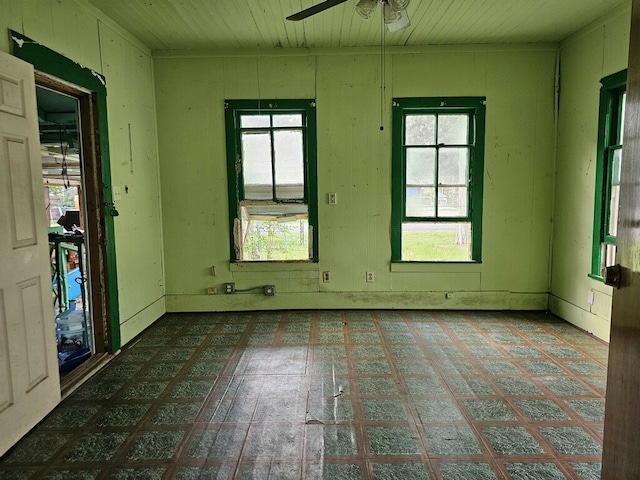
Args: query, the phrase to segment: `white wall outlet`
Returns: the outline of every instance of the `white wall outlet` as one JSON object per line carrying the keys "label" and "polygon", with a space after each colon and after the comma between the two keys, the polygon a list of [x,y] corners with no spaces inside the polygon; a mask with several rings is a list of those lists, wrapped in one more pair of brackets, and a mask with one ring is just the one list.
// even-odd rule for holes
{"label": "white wall outlet", "polygon": [[374,272],[372,272],[368,271],[367,273],[366,271],[366,282],[374,282]]}
{"label": "white wall outlet", "polygon": [[331,276],[330,271],[324,271],[322,275],[323,281],[323,283],[330,283],[331,281]]}
{"label": "white wall outlet", "polygon": [[333,205],[337,204],[337,194],[334,192],[330,193],[328,193],[328,204]]}
{"label": "white wall outlet", "polygon": [[589,290],[587,296],[587,302],[589,305],[593,305],[595,300],[595,294],[593,290]]}

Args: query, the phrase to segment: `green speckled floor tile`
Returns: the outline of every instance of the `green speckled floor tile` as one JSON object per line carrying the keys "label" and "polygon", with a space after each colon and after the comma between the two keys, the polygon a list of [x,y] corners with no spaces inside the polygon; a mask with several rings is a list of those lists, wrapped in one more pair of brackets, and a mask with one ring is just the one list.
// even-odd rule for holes
{"label": "green speckled floor tile", "polygon": [[544,453],[543,449],[530,433],[523,427],[513,427],[482,427],[482,431],[492,447],[498,455],[531,455]]}
{"label": "green speckled floor tile", "polygon": [[81,435],[71,448],[71,449],[64,457],[64,462],[105,462],[109,461],[127,438],[129,434],[125,432],[109,433],[90,433]]}
{"label": "green speckled floor tile", "polygon": [[371,450],[374,455],[416,455],[420,453],[414,433],[410,428],[404,427],[367,427],[366,431],[369,441]]}
{"label": "green speckled floor tile", "polygon": [[510,463],[506,464],[506,468],[513,480],[566,480],[565,476],[554,463]]}
{"label": "green speckled floor tile", "polygon": [[540,431],[545,438],[550,441],[559,453],[565,455],[588,455],[601,454],[602,448],[598,441],[597,441],[581,427],[540,427]]}
{"label": "green speckled floor tile", "polygon": [[532,381],[524,378],[512,377],[499,377],[493,380],[505,394],[511,396],[534,395],[543,395],[542,390],[535,385]]}
{"label": "green speckled floor tile", "polygon": [[496,422],[503,421],[514,421],[517,419],[514,413],[505,402],[501,400],[481,399],[475,399],[473,400],[465,400],[464,403],[467,409],[473,418],[478,421],[492,421]]}
{"label": "green speckled floor tile", "polygon": [[172,402],[170,403],[165,403],[160,406],[151,420],[151,423],[155,425],[166,425],[189,424],[193,422],[202,405],[201,402],[180,403]]}
{"label": "green speckled floor tile", "polygon": [[533,421],[563,421],[570,420],[570,416],[556,404],[553,400],[545,399],[529,399],[525,400],[515,400],[515,403],[518,409],[528,418]]}
{"label": "green speckled floor tile", "polygon": [[230,466],[223,465],[221,466],[185,467],[181,467],[177,472],[173,480],[226,480],[230,478],[233,470]]}
{"label": "green speckled floor tile", "polygon": [[392,374],[392,370],[390,364],[385,360],[357,360],[355,361],[357,373],[365,375],[371,374],[388,375]]}
{"label": "green speckled floor tile", "polygon": [[46,480],[93,480],[97,478],[101,474],[100,470],[55,470],[48,472],[44,478]]}
{"label": "green speckled floor tile", "polygon": [[566,404],[583,419],[588,422],[604,422],[605,403],[604,399],[588,399],[586,400],[565,400]]}
{"label": "green speckled floor tile", "polygon": [[552,361],[536,360],[521,360],[520,365],[527,371],[532,375],[537,376],[562,375],[567,374],[564,370]]}
{"label": "green speckled floor tile", "polygon": [[437,455],[478,455],[482,453],[476,437],[470,428],[466,426],[427,426],[425,429],[427,440],[432,451]]}
{"label": "green speckled floor tile", "polygon": [[423,463],[374,463],[373,468],[376,480],[396,480],[401,479],[424,480],[428,480],[430,479],[427,468]]}
{"label": "green speckled floor tile", "polygon": [[140,468],[120,468],[113,471],[109,477],[109,480],[161,480],[165,472],[165,468],[146,468],[142,467]]}
{"label": "green speckled floor tile", "polygon": [[600,477],[607,345],[547,313],[508,311],[498,312],[437,311],[303,310],[282,312],[169,313],[159,320],[67,399],[12,450],[0,458],[0,479],[167,479],[348,480],[414,479],[465,480],[541,480],[563,478],[595,480]]}
{"label": "green speckled floor tile", "polygon": [[439,468],[443,480],[499,480],[488,463],[440,463]]}
{"label": "green speckled floor tile", "polygon": [[443,381],[437,378],[427,377],[404,377],[404,383],[409,394],[416,396],[431,396],[448,395],[449,391]]}
{"label": "green speckled floor tile", "polygon": [[189,458],[210,459],[239,458],[246,438],[249,426],[248,424],[235,424],[227,426],[214,426],[214,428],[203,430],[196,432],[188,449],[188,454]]}
{"label": "green speckled floor tile", "polygon": [[73,405],[75,406],[63,407],[58,408],[51,413],[41,425],[41,429],[72,429],[76,431],[81,427],[87,424],[90,418],[94,416],[97,412],[101,410],[101,406],[97,405]]}
{"label": "green speckled floor tile", "polygon": [[101,414],[95,424],[100,427],[125,427],[130,426],[132,427],[138,424],[146,413],[150,408],[152,404],[148,403],[141,404],[139,403],[116,404],[106,408]]}
{"label": "green speckled floor tile", "polygon": [[398,395],[399,393],[395,379],[391,378],[377,378],[359,377],[358,382],[359,390],[361,395]]}
{"label": "green speckled floor tile", "polygon": [[494,389],[487,383],[487,381],[481,378],[467,377],[453,377],[447,380],[447,381],[454,393],[461,396],[480,396],[495,395],[496,393]]}
{"label": "green speckled floor tile", "polygon": [[417,412],[422,423],[455,421],[459,421],[464,418],[462,414],[453,399],[441,398],[436,398],[434,399],[414,399],[412,402]]}
{"label": "green speckled floor tile", "polygon": [[185,435],[185,431],[143,431],[135,438],[131,447],[127,453],[128,460],[155,460],[170,459],[175,455],[178,446]]}
{"label": "green speckled floor tile", "polygon": [[574,378],[550,378],[544,379],[544,378],[540,381],[557,396],[571,396],[588,395],[592,392]]}
{"label": "green speckled floor tile", "polygon": [[306,438],[305,442],[307,451],[306,454],[311,461],[321,461],[323,456],[338,457],[358,455],[358,444],[356,431],[354,427],[350,426],[324,425],[308,425],[306,428]]}
{"label": "green speckled floor tile", "polygon": [[378,345],[356,345],[352,347],[352,352],[355,357],[385,357],[385,352],[383,347]]}
{"label": "green speckled floor tile", "polygon": [[571,463],[571,466],[573,469],[579,476],[581,480],[600,480],[601,476],[601,463],[584,463]]}
{"label": "green speckled floor tile", "polygon": [[366,399],[362,401],[362,407],[365,415],[365,419],[370,422],[407,422],[407,417],[402,401],[398,400],[376,399]]}

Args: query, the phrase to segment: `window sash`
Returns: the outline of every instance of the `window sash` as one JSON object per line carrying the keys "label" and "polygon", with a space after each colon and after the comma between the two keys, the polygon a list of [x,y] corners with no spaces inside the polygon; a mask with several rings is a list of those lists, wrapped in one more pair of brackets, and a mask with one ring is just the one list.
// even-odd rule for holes
{"label": "window sash", "polygon": [[[454,97],[451,98],[426,98],[394,99],[393,140],[393,162],[392,257],[392,262],[445,262],[458,260],[407,260],[403,258],[403,226],[413,224],[470,224],[471,234],[471,251],[470,259],[463,262],[481,262],[482,173],[474,180],[474,169],[482,171],[484,144],[484,98]],[[467,149],[466,169],[464,181],[443,183],[438,172],[442,164],[441,153],[453,148],[462,148]],[[420,149],[434,149],[435,153],[434,167],[435,171],[430,177],[430,181],[408,181],[408,152]],[[456,114],[467,116],[467,142],[445,144],[438,141],[439,124],[440,118]],[[406,135],[407,117],[420,115],[435,116],[435,138],[431,141],[417,141],[414,136],[408,141]],[[466,205],[465,211],[458,215],[447,212],[441,207],[442,195],[447,189],[453,192],[455,188],[466,189],[465,195]],[[409,189],[421,189],[430,189],[432,207],[425,213],[416,211],[407,197]]]}

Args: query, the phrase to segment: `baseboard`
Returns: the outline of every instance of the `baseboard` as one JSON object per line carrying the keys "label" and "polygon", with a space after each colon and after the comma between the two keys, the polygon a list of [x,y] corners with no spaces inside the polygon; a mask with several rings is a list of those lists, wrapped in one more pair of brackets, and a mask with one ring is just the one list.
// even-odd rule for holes
{"label": "baseboard", "polygon": [[165,297],[163,296],[136,314],[126,320],[120,324],[121,336],[121,345],[124,346],[163,315],[167,312],[166,307]]}
{"label": "baseboard", "polygon": [[610,329],[610,322],[590,312],[580,308],[560,298],[553,295],[549,295],[549,308],[552,313],[562,318],[572,324],[582,329],[609,343]]}
{"label": "baseboard", "polygon": [[442,292],[328,292],[298,293],[278,293],[270,298],[259,293],[246,293],[206,295],[166,295],[166,312],[235,311],[309,309],[437,309],[460,310],[548,310],[548,293],[518,293],[499,291],[491,292],[451,292],[446,294]]}

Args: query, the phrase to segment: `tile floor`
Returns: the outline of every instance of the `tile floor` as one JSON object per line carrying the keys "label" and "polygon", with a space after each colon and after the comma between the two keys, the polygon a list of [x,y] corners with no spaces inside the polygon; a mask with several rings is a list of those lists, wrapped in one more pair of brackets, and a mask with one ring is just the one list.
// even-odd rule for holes
{"label": "tile floor", "polygon": [[31,433],[0,460],[0,478],[95,479],[413,479],[479,480],[488,479],[599,479],[608,345],[550,315],[542,313],[494,312],[300,311],[212,314],[169,314],[154,325],[96,376],[68,398]]}

